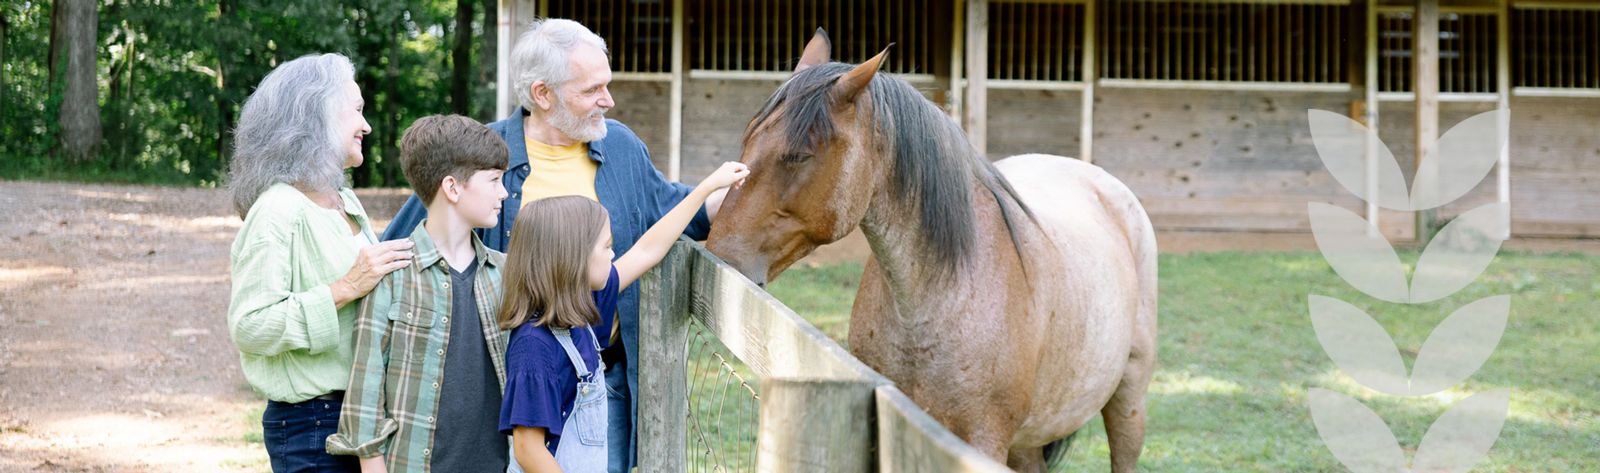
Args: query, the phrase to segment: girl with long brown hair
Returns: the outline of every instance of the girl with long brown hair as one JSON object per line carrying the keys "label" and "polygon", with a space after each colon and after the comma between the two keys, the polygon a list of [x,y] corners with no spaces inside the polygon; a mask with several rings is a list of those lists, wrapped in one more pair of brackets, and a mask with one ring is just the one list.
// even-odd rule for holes
{"label": "girl with long brown hair", "polygon": [[513,464],[528,472],[606,472],[607,406],[603,370],[594,328],[609,334],[619,292],[661,261],[709,195],[744,179],[749,169],[741,163],[725,163],[656,223],[626,253],[613,261],[609,216],[600,203],[585,197],[563,196],[534,201],[522,209],[514,223],[503,274],[505,291],[498,318],[501,328],[513,330],[506,354],[507,373],[499,428],[512,436]]}

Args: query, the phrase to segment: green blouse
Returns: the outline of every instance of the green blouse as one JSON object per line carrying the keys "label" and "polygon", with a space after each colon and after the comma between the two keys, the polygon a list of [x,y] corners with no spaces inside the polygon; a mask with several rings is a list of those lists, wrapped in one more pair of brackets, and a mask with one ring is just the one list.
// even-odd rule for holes
{"label": "green blouse", "polygon": [[[234,241],[230,254],[232,287],[228,318],[230,334],[239,351],[243,373],[250,385],[270,400],[295,403],[347,387],[352,361],[354,328],[359,304],[357,300],[337,309],[328,285],[348,272],[358,255],[358,241],[376,242],[366,213],[351,188],[338,191],[344,202],[343,212],[318,206],[300,191],[287,184],[277,184],[265,191],[254,203]],[[346,214],[360,226],[360,237],[351,234]]]}

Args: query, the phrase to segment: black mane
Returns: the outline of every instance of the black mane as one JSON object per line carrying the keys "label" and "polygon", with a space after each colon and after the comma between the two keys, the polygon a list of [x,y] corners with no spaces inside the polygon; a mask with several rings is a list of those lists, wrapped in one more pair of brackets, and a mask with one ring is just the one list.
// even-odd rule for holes
{"label": "black mane", "polygon": [[[1014,212],[1019,210],[1032,219],[1031,212],[1018,199],[1014,190],[986,158],[973,148],[958,125],[908,83],[880,72],[870,83],[866,92],[871,98],[876,129],[871,144],[881,154],[892,153],[894,157],[891,181],[895,196],[918,209],[921,237],[947,269],[954,270],[970,251],[976,236],[970,179],[976,177],[1000,204],[1002,215],[1014,244],[1016,240]],[[813,154],[832,139],[836,131],[833,126],[830,90],[834,83],[854,66],[836,62],[809,67],[799,72],[776,90],[753,120],[746,133],[746,142],[757,126],[777,113],[789,152],[796,154]]]}

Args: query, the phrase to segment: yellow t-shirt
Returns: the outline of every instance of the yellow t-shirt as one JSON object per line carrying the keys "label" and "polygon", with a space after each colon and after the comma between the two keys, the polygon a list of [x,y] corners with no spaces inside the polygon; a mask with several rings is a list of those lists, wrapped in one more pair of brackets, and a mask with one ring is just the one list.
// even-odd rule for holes
{"label": "yellow t-shirt", "polygon": [[525,143],[529,158],[530,172],[522,187],[522,203],[525,204],[543,198],[568,195],[578,195],[598,201],[595,185],[598,164],[589,158],[587,142],[561,147],[552,146],[527,138]]}

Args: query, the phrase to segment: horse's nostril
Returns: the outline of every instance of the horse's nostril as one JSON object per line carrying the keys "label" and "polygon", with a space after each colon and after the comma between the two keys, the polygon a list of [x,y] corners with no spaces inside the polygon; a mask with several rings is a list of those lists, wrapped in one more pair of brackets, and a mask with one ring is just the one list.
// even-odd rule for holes
{"label": "horse's nostril", "polygon": [[756,283],[756,284],[759,288],[764,289],[765,287],[765,283]]}

